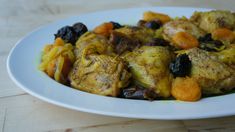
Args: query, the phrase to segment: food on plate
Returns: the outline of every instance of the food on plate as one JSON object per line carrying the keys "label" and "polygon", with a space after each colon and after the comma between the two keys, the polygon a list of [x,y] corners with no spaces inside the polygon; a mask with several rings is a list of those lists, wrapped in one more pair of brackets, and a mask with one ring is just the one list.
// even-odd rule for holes
{"label": "food on plate", "polygon": [[75,60],[75,57],[73,51],[74,47],[70,44],[69,43],[65,43],[61,38],[56,38],[54,44],[46,45],[43,50],[42,55],[41,63],[39,67],[40,70],[44,71],[51,77],[57,81],[61,83],[66,84],[68,81],[68,75],[70,71]]}
{"label": "food on plate", "polygon": [[155,20],[159,20],[163,23],[166,23],[170,21],[171,19],[168,15],[160,13],[149,11],[145,11],[147,12],[144,12],[143,16],[143,20],[150,21]]}
{"label": "food on plate", "polygon": [[111,46],[112,45],[108,45],[108,40],[104,39],[104,37],[93,33],[87,32],[78,40],[76,44],[77,52],[77,58],[69,75],[70,85],[75,88],[92,93],[103,95],[112,96],[116,96],[120,93],[120,89],[128,85],[131,75],[128,71],[127,66],[124,61],[110,50]]}
{"label": "food on plate", "polygon": [[129,82],[129,77],[130,79],[131,75],[127,70],[127,67],[124,62],[123,60],[118,57],[106,55],[91,54],[93,55],[90,55],[84,56],[76,60],[75,64],[70,73],[69,78],[71,86],[77,89],[88,92],[102,95],[111,96],[118,96],[120,92],[121,88],[123,88],[127,86]]}
{"label": "food on plate", "polygon": [[86,32],[76,43],[75,48],[75,55],[77,58],[81,58],[81,57],[93,54],[114,54],[113,51],[113,49],[111,45],[105,37],[101,35],[90,32]]}
{"label": "food on plate", "polygon": [[191,61],[188,56],[189,55],[183,54],[182,54],[178,56],[170,63],[169,67],[172,74],[176,77],[184,77],[189,75],[191,71]]}
{"label": "food on plate", "polygon": [[113,24],[110,22],[108,23],[104,23],[98,26],[94,29],[94,33],[106,36],[108,36],[110,33],[114,28]]}
{"label": "food on plate", "polygon": [[120,55],[121,54],[127,51],[131,51],[140,46],[139,40],[135,39],[133,39],[129,37],[123,33],[115,31],[113,31],[110,35],[109,41],[112,46],[112,48],[116,54]]}
{"label": "food on plate", "polygon": [[190,76],[191,77],[197,80],[202,89],[203,94],[217,94],[222,93],[226,91],[228,91],[234,88],[235,84],[235,72],[234,68],[229,65],[227,65],[223,62],[216,58],[220,55],[218,54],[217,56],[212,54],[211,56],[211,53],[197,48],[195,48],[188,50],[187,53],[191,61],[192,65]]}
{"label": "food on plate", "polygon": [[199,40],[199,48],[207,51],[220,51],[226,48],[226,45],[221,42],[222,41],[216,40],[213,39],[211,34],[209,33],[207,34],[206,35],[201,37],[197,40]]}
{"label": "food on plate", "polygon": [[147,89],[143,87],[135,85],[131,85],[127,87],[122,89],[120,93],[120,96],[119,97],[130,99],[135,99],[146,100],[144,99],[152,100],[157,99],[158,96],[157,95],[153,90],[154,89]]}
{"label": "food on plate", "polygon": [[151,41],[155,36],[155,30],[154,30],[150,28],[143,27],[131,26],[127,26],[120,28],[114,31],[121,33],[122,33],[128,37],[138,42],[135,43],[139,44],[138,43],[142,44],[142,45]]}
{"label": "food on plate", "polygon": [[137,49],[132,52],[126,53],[123,57],[123,59],[127,62],[131,72],[133,80],[135,83],[141,86],[149,89],[153,89],[153,91],[161,97],[168,97],[170,96],[171,82],[172,77],[170,73],[169,67],[168,67],[172,57],[170,51],[166,48],[168,47],[156,46],[141,46],[143,47]]}
{"label": "food on plate", "polygon": [[234,30],[235,28],[235,13],[230,11],[218,10],[213,10],[215,11],[201,12],[196,12],[191,16],[190,20],[195,23],[202,29],[209,33],[210,33],[219,28],[226,28],[232,30]]}
{"label": "food on plate", "polygon": [[216,40],[221,40],[221,41],[230,43],[234,42],[235,38],[235,33],[232,31],[226,28],[219,28],[215,30],[212,32],[212,37]]}
{"label": "food on plate", "polygon": [[233,66],[234,65],[235,67],[235,45],[233,45],[235,44],[231,45],[225,49],[217,53],[216,53],[218,57],[219,60],[228,65]]}
{"label": "food on plate", "polygon": [[55,38],[61,38],[67,43],[73,44],[73,45],[75,44],[77,39],[88,30],[86,26],[82,23],[78,22],[79,23],[76,23],[72,26],[65,26],[58,30],[56,34],[55,33]]}
{"label": "food on plate", "polygon": [[[174,97],[178,100],[187,101],[198,101],[201,97],[201,88],[198,83],[194,78],[186,77],[176,77],[173,82],[172,85],[171,93],[173,97]],[[186,93],[188,94],[185,94]]]}
{"label": "food on plate", "polygon": [[197,39],[193,36],[190,34],[186,32],[179,32],[175,34],[172,38],[172,42],[173,42],[175,47],[177,47],[181,49],[190,49],[196,47],[198,47],[199,43]]}
{"label": "food on plate", "polygon": [[89,31],[85,24],[78,22],[71,26],[65,26],[59,29],[55,35],[55,39],[53,44],[46,45],[42,51],[41,63],[39,69],[58,82],[79,90],[95,94],[120,98],[146,100],[159,100],[174,99],[184,101],[197,101],[206,96],[225,94],[231,92],[235,87],[235,13],[229,11],[215,10],[204,12],[195,12],[190,18],[184,17],[173,18],[166,14],[150,11],[143,12],[143,18],[140,18],[136,25],[127,25],[112,21],[104,22]]}
{"label": "food on plate", "polygon": [[[180,32],[188,35],[189,36],[190,34],[190,38],[195,37],[193,38],[198,39],[200,37],[205,35],[205,33],[202,29],[197,26],[192,22],[186,19],[177,19],[173,20],[163,25],[163,33],[162,33],[165,40],[167,40],[171,42],[173,38],[176,34],[180,33]],[[173,43],[174,45],[174,42]]]}

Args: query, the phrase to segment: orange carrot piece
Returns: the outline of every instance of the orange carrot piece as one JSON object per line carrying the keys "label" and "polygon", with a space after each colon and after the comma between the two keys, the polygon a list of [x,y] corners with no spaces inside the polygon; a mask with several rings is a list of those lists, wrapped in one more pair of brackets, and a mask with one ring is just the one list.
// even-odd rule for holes
{"label": "orange carrot piece", "polygon": [[143,16],[143,20],[148,21],[156,20],[160,20],[163,24],[169,22],[171,19],[168,15],[160,13],[153,12],[151,11],[146,11],[148,12],[144,12]]}
{"label": "orange carrot piece", "polygon": [[195,37],[190,34],[186,32],[179,32],[175,34],[172,39],[176,47],[183,49],[188,49],[192,48],[197,47],[199,46],[199,42],[198,41]]}
{"label": "orange carrot piece", "polygon": [[61,38],[59,37],[55,39],[54,45],[57,46],[63,46],[64,44],[64,40]]}
{"label": "orange carrot piece", "polygon": [[188,77],[178,77],[173,81],[172,86],[171,93],[173,97],[174,97],[178,100],[185,101],[198,101],[201,97],[201,89],[199,85],[195,79]]}
{"label": "orange carrot piece", "polygon": [[110,23],[104,23],[98,26],[94,29],[94,33],[99,34],[106,36],[108,36],[113,29],[113,24],[109,22]]}
{"label": "orange carrot piece", "polygon": [[234,32],[226,28],[219,28],[217,29],[212,32],[212,36],[214,39],[223,41],[232,42],[235,40],[235,34],[233,33]]}

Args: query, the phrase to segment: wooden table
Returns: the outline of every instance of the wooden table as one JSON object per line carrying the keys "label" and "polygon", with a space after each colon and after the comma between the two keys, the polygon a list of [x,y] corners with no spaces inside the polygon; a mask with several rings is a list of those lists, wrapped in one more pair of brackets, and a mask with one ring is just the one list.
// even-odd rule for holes
{"label": "wooden table", "polygon": [[110,131],[115,132],[122,131],[126,132],[161,131],[167,132],[170,131],[174,132],[189,131],[193,132],[202,131],[204,132],[235,131],[235,117],[233,116],[221,118],[209,119],[178,121],[144,120],[138,119],[118,118],[85,113],[62,108],[42,101],[26,93],[13,83],[8,76],[6,69],[6,59],[10,50],[17,41],[18,40],[32,30],[42,25],[61,19],[90,12],[113,9],[135,7],[158,6],[187,6],[204,7],[235,10],[235,0],[153,0],[118,0],[113,2],[106,0],[93,1],[83,0],[4,0],[0,0],[0,42],[0,94],[0,131],[9,132],[28,132],[47,131],[60,132],[64,131],[69,132],[76,131],[89,132],[94,131],[99,132]]}

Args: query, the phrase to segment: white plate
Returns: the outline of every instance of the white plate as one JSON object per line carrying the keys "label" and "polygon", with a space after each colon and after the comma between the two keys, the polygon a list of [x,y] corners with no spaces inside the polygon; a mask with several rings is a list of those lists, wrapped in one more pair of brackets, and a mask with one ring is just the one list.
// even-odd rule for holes
{"label": "white plate", "polygon": [[124,9],[99,12],[74,17],[53,23],[47,26],[42,27],[32,32],[17,43],[10,53],[7,63],[8,72],[12,79],[17,85],[30,94],[43,100],[57,105],[71,109],[98,114],[122,117],[153,119],[193,119],[215,117],[226,116],[235,114],[235,107],[234,102],[235,98],[235,94],[231,94],[227,95],[208,98],[203,99],[197,102],[163,101],[151,101],[122,99],[102,96],[92,94],[73,89],[58,83],[47,76],[47,75],[37,69],[40,62],[40,54],[45,44],[52,43],[54,38],[53,34],[57,32],[57,30],[63,26],[72,24],[79,21],[87,25],[91,29],[103,22],[110,21],[116,21],[122,24],[135,24],[142,17],[142,13],[149,10],[168,14],[173,17],[184,15],[188,17],[195,11],[206,11],[210,9],[192,8],[170,7],[152,7],[148,8],[144,8]]}

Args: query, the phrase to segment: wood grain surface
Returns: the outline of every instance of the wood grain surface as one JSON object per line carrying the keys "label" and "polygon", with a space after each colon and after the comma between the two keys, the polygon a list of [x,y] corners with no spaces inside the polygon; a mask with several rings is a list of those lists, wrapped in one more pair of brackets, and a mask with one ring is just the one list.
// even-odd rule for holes
{"label": "wood grain surface", "polygon": [[0,0],[0,41],[1,39],[0,48],[0,132],[39,132],[43,131],[60,132],[103,132],[108,131],[117,132],[121,131],[126,132],[154,132],[158,131],[167,132],[184,132],[188,131],[192,132],[196,132],[200,131],[205,132],[235,132],[235,116],[225,117],[221,118],[207,119],[178,121],[147,120],[111,117],[92,114],[75,111],[56,106],[42,101],[28,94],[23,91],[11,81],[7,73],[6,66],[6,62],[7,56],[10,50],[19,39],[34,29],[38,27],[60,19],[64,19],[76,15],[84,14],[90,12],[105,10],[136,7],[159,6],[179,6],[202,7],[221,9],[235,10],[235,0],[152,0],[119,0],[115,1],[101,0]]}

